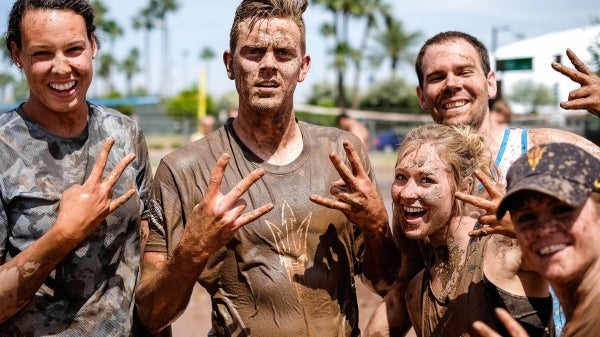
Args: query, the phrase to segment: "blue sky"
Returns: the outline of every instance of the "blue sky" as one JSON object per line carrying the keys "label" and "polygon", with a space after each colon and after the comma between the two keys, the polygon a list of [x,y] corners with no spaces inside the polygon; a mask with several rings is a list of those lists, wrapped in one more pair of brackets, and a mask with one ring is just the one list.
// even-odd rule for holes
{"label": "blue sky", "polygon": [[[508,26],[509,30],[498,33],[498,47],[517,41],[517,36],[528,38],[563,30],[589,25],[593,18],[600,18],[600,1],[595,0],[386,0],[393,5],[396,17],[402,21],[406,31],[422,31],[424,38],[445,30],[461,30],[474,35],[490,47],[493,26]],[[229,30],[238,1],[228,0],[213,1],[201,0],[179,0],[181,5],[180,11],[168,18],[170,40],[168,49],[169,89],[173,92],[197,82],[201,67],[206,66],[208,76],[207,83],[209,92],[218,95],[234,90],[233,82],[227,79],[221,59],[222,51],[228,48]],[[307,79],[298,86],[296,100],[302,102],[315,82],[334,81],[334,73],[328,66],[329,61],[326,57],[326,51],[331,43],[323,39],[318,32],[322,23],[331,17],[321,7],[311,4],[305,15],[307,30],[307,51],[312,55],[312,65]],[[118,21],[125,28],[126,36],[119,39],[114,46],[107,39],[103,40],[103,51],[111,50],[118,58],[123,58],[134,45],[142,50],[141,62],[144,62],[144,34],[131,29],[131,19],[148,0],[103,0],[109,8],[108,15]],[[163,57],[163,43],[161,34],[156,30],[151,37],[152,54],[151,61],[153,71],[150,80],[153,91],[158,91],[158,86],[163,76],[160,70]],[[5,33],[7,16],[13,1],[9,0],[0,0],[1,31]],[[199,57],[200,52],[206,46],[214,50],[217,55],[207,66]],[[401,68],[401,76],[405,76],[411,81],[416,81],[411,66]],[[384,79],[389,68],[385,65],[375,73],[375,79]],[[138,86],[147,81],[142,72],[134,81]],[[123,76],[116,75],[115,83],[124,90]],[[104,84],[97,80],[91,90],[101,90]],[[357,36],[360,31],[355,23]],[[360,83],[366,83],[366,77]],[[349,80],[354,75],[348,74]]]}

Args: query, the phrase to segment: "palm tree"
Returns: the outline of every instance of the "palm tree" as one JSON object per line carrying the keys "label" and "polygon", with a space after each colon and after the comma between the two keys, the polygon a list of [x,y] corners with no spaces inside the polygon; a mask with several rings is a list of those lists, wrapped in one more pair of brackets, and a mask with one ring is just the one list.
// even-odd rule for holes
{"label": "palm tree", "polygon": [[396,78],[398,66],[403,61],[412,64],[414,63],[415,55],[409,52],[409,48],[413,45],[418,42],[422,35],[420,31],[409,33],[405,32],[400,21],[396,20],[389,15],[386,19],[386,29],[380,32],[375,36],[375,40],[380,47],[380,56],[372,55],[370,59],[382,61],[383,57],[389,58],[391,71],[393,79]]}
{"label": "palm tree", "polygon": [[133,26],[134,30],[144,30],[144,41],[145,59],[144,66],[146,74],[146,79],[145,81],[148,92],[151,92],[152,88],[151,63],[151,44],[150,35],[151,31],[155,29],[155,24],[151,14],[151,10],[148,8],[142,8],[138,14],[133,18]]}
{"label": "palm tree", "polygon": [[[370,31],[374,26],[374,19],[380,8],[386,7],[378,0],[315,0],[314,3],[323,6],[333,15],[333,19],[332,23],[327,23],[322,27],[321,32],[327,37],[331,36],[335,39],[333,51],[334,56],[333,65],[337,72],[338,107],[344,112],[346,104],[346,99],[344,74],[347,68],[347,59],[353,60],[355,66],[362,61],[362,56],[360,48],[353,48],[349,39],[349,24],[351,18],[357,18],[366,20],[365,32],[361,41],[367,41]],[[360,66],[358,69],[360,73]]]}
{"label": "palm tree", "polygon": [[169,48],[168,45],[168,34],[167,15],[178,10],[180,6],[177,0],[149,0],[149,3],[146,9],[149,11],[149,19],[154,20],[161,26],[163,34],[163,64],[161,84],[162,90],[161,95],[166,98],[168,91],[168,62],[169,64],[168,55]]}
{"label": "palm tree", "polygon": [[366,20],[365,25],[359,48],[352,54],[352,58],[355,68],[355,77],[353,82],[352,95],[352,109],[358,109],[360,102],[360,86],[359,86],[362,69],[363,57],[364,59],[363,51],[365,51],[369,40],[371,31],[377,27],[377,19],[380,15],[387,21],[392,9],[389,4],[385,4],[380,0],[364,0],[360,3],[363,5],[361,15]]}
{"label": "palm tree", "polygon": [[5,73],[0,73],[0,103],[5,103],[6,101],[6,89],[11,85],[15,83],[15,79],[14,78],[11,74]]}
{"label": "palm tree", "polygon": [[199,55],[200,59],[204,61],[206,64],[207,73],[207,77],[210,81],[211,76],[210,67],[210,63],[216,56],[215,52],[209,47],[205,46],[201,51]]}
{"label": "palm tree", "polygon": [[97,72],[98,76],[104,80],[107,86],[106,90],[106,94],[114,92],[114,86],[111,80],[112,71],[117,64],[117,63],[113,56],[108,53],[100,55],[100,62],[99,67]]}
{"label": "palm tree", "polygon": [[139,50],[134,47],[129,52],[126,58],[120,63],[119,68],[125,75],[126,79],[127,87],[127,95],[130,96],[132,95],[132,80],[133,76],[141,71],[141,69],[138,63],[139,61]]}
{"label": "palm tree", "polygon": [[95,13],[95,24],[99,31],[105,33],[108,37],[110,41],[110,52],[113,51],[116,38],[122,36],[124,32],[123,28],[114,20],[107,18],[108,8],[99,0],[95,0],[91,3],[94,9]]}

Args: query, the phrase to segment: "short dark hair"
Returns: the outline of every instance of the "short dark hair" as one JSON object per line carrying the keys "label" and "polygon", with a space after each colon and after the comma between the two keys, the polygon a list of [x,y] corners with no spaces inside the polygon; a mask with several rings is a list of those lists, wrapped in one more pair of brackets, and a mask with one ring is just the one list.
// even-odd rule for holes
{"label": "short dark hair", "polygon": [[488,51],[483,43],[473,36],[463,32],[457,31],[445,31],[437,34],[427,40],[421,48],[416,59],[415,68],[419,83],[421,88],[423,84],[424,75],[422,70],[424,54],[429,46],[433,45],[461,39],[466,41],[474,47],[479,55],[483,70],[486,75],[491,71],[491,69]]}
{"label": "short dark hair", "polygon": [[230,33],[230,51],[234,54],[239,33],[239,25],[246,19],[251,19],[250,26],[251,29],[258,20],[277,18],[291,20],[296,23],[300,31],[301,37],[301,50],[303,54],[306,52],[306,35],[305,24],[302,16],[308,5],[308,0],[243,0],[237,7]]}
{"label": "short dark hair", "polygon": [[67,10],[71,10],[85,19],[87,35],[91,42],[93,39],[99,49],[99,42],[94,33],[96,29],[94,22],[95,15],[94,10],[89,1],[85,0],[17,0],[13,5],[9,15],[6,36],[6,47],[10,55],[12,55],[11,45],[13,41],[17,47],[21,49],[22,45],[20,26],[24,15],[27,10],[46,9]]}

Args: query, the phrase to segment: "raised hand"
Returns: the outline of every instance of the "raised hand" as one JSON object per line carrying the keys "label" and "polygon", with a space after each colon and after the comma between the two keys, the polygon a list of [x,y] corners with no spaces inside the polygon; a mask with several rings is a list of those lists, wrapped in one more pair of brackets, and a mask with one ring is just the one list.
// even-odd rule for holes
{"label": "raised hand", "polygon": [[115,199],[112,198],[112,189],[126,168],[135,158],[135,154],[130,154],[124,157],[104,179],[102,178],[111,149],[114,144],[114,139],[109,138],[104,145],[87,180],[81,185],[74,185],[64,191],[61,199],[56,222],[52,228],[64,239],[73,242],[80,242],[92,231],[112,212],[121,206],[137,192],[134,187]]}
{"label": "raised hand", "polygon": [[458,199],[470,204],[486,212],[477,219],[484,227],[469,232],[469,236],[482,236],[492,234],[501,234],[512,238],[516,238],[515,230],[508,211],[502,219],[497,219],[496,214],[498,206],[503,198],[504,192],[489,176],[476,169],[475,175],[483,185],[490,196],[491,200],[461,192],[455,192],[455,197]]}
{"label": "raised hand", "polygon": [[575,69],[570,68],[557,62],[552,62],[552,68],[555,70],[568,77],[575,82],[579,83],[581,87],[570,92],[568,97],[568,101],[559,103],[563,109],[584,109],[597,116],[600,117],[600,77],[586,66],[571,49],[567,49],[566,53],[572,64],[574,65]]}
{"label": "raised hand", "polygon": [[[529,336],[523,327],[504,309],[500,308],[495,309],[496,314],[501,322],[503,323],[511,337],[529,337]],[[490,327],[484,323],[480,321],[473,322],[473,327],[476,331],[481,337],[501,337],[501,335],[499,334]]]}
{"label": "raised hand", "polygon": [[317,195],[311,195],[310,200],[320,205],[330,208],[342,211],[350,221],[360,226],[365,230],[370,231],[378,231],[382,230],[381,224],[388,225],[388,216],[382,199],[375,185],[373,184],[363,168],[358,154],[351,143],[347,139],[343,144],[346,153],[348,157],[351,168],[348,168],[340,158],[338,154],[334,153],[329,155],[331,161],[340,175],[341,179],[332,183],[330,188],[330,192],[337,200],[327,198]]}
{"label": "raised hand", "polygon": [[273,203],[266,204],[246,213],[242,213],[247,205],[245,200],[240,198],[253,184],[264,176],[264,169],[255,170],[245,177],[228,193],[224,195],[220,192],[221,185],[225,170],[230,158],[228,154],[222,154],[212,172],[206,193],[200,202],[195,206],[187,223],[186,230],[193,239],[200,244],[199,249],[202,253],[210,255],[228,243],[236,232],[243,226],[255,220],[273,209]]}

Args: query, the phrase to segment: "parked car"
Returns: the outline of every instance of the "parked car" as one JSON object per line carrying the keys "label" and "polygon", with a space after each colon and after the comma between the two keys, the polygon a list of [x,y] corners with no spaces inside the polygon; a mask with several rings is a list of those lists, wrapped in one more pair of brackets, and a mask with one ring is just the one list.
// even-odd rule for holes
{"label": "parked car", "polygon": [[393,151],[397,150],[404,138],[404,135],[400,134],[395,130],[387,130],[379,133],[375,135],[372,139],[372,149],[379,151]]}

